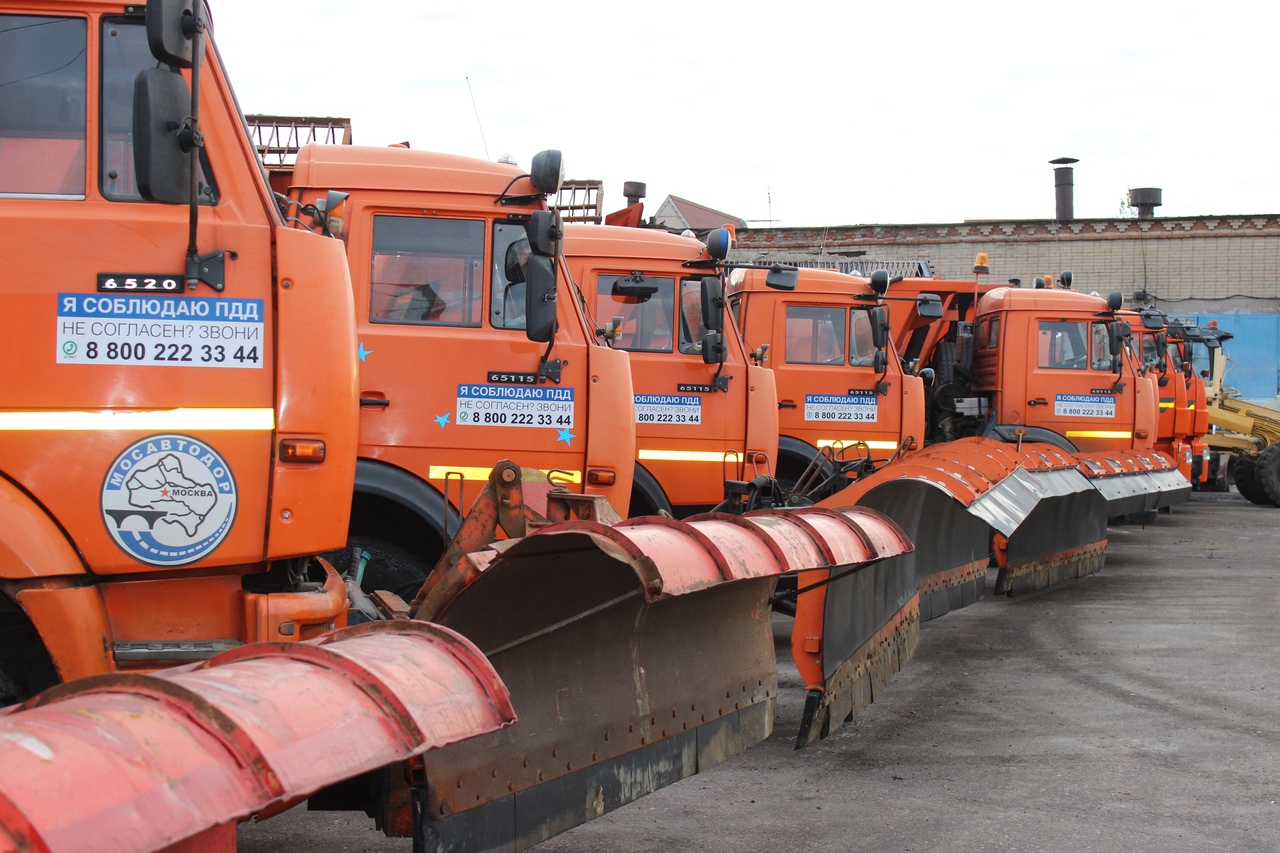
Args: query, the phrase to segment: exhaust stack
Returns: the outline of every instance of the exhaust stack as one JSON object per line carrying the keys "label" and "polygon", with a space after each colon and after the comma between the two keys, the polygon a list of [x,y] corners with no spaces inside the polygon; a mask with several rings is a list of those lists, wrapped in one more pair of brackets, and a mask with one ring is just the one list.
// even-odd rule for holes
{"label": "exhaust stack", "polygon": [[1138,219],[1150,219],[1154,217],[1154,208],[1162,205],[1162,188],[1135,188],[1129,190],[1129,204],[1138,210]]}
{"label": "exhaust stack", "polygon": [[1071,164],[1079,162],[1078,158],[1061,157],[1048,162],[1054,166],[1055,182],[1056,212],[1055,219],[1060,222],[1070,221],[1074,219],[1073,203],[1073,168]]}

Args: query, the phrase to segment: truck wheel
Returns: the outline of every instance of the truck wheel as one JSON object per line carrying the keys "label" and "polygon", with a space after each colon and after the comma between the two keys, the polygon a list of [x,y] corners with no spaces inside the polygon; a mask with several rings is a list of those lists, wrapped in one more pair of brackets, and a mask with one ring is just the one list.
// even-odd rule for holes
{"label": "truck wheel", "polygon": [[1280,443],[1273,443],[1264,450],[1258,457],[1255,469],[1255,479],[1274,505],[1280,506]]}
{"label": "truck wheel", "polygon": [[1241,456],[1236,459],[1234,466],[1234,482],[1240,494],[1253,503],[1260,505],[1273,505],[1270,498],[1257,480],[1257,461],[1254,457]]}
{"label": "truck wheel", "polygon": [[351,537],[347,548],[324,555],[339,572],[346,572],[350,565],[352,549],[358,548],[370,555],[361,578],[361,587],[364,592],[371,593],[376,590],[384,590],[396,593],[408,603],[412,600],[432,568],[408,550],[376,539]]}

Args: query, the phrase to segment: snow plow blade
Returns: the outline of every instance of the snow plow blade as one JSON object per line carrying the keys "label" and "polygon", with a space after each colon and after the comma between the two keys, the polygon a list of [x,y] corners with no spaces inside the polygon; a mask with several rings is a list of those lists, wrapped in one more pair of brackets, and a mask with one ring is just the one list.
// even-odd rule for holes
{"label": "snow plow blade", "polygon": [[1107,518],[1118,518],[1173,507],[1188,500],[1191,490],[1191,484],[1168,456],[1158,451],[1111,450],[1074,453],[1081,471],[1105,498]]}
{"label": "snow plow blade", "polygon": [[928,620],[973,603],[985,592],[988,565],[1000,568],[996,589],[1000,593],[1026,591],[1100,569],[1106,538],[1098,532],[1106,524],[1093,489],[1077,470],[1075,460],[1047,445],[1024,444],[1022,448],[991,439],[973,437],[934,445],[865,477],[820,505],[848,503],[874,508],[897,521],[916,545],[915,552],[900,559],[911,564],[920,597],[921,619]]}
{"label": "snow plow blade", "polygon": [[235,851],[235,823],[268,809],[275,813],[327,785],[508,724],[515,719],[506,690],[476,648],[453,632],[420,622],[398,621],[355,626],[306,643],[255,643],[219,655],[206,662],[150,675],[114,674],[90,677],[56,687],[0,713],[0,851],[150,851],[176,846],[204,851]]}
{"label": "snow plow blade", "polygon": [[795,745],[797,749],[823,738],[866,707],[913,656],[919,636],[919,602],[912,567],[902,559],[914,549],[911,541],[897,523],[873,510],[857,507],[831,509],[813,507],[776,513],[786,523],[799,526],[818,550],[812,560],[822,568],[798,573],[796,607],[791,643],[793,659],[808,691]]}
{"label": "snow plow blade", "polygon": [[779,574],[839,565],[834,561],[875,547],[885,534],[861,529],[867,514],[762,512],[740,516],[709,514],[682,521],[654,517],[609,525],[593,521],[564,521],[463,556],[456,569],[427,583],[419,612],[468,636],[488,657],[510,689],[520,722],[508,729],[433,753],[427,765],[428,787],[416,795],[421,824],[415,833],[427,850],[512,851],[523,849],[747,749],[771,734],[778,677],[771,625],[771,600]]}

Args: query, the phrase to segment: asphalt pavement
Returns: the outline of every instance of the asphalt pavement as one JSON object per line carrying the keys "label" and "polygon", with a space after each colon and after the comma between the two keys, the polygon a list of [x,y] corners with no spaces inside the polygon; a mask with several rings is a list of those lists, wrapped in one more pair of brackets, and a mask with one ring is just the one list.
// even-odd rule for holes
{"label": "asphalt pavement", "polygon": [[[1024,597],[991,598],[923,625],[915,657],[868,709],[827,739],[798,752],[791,747],[804,695],[786,651],[779,656],[781,688],[773,737],[744,754],[544,843],[539,853],[631,853],[781,851],[1280,851],[1280,655],[1274,641],[1280,606],[1280,510],[1256,507],[1232,495],[1200,495],[1149,525],[1111,526],[1105,568],[1094,576]],[[239,831],[240,850],[409,850],[407,841],[383,839],[366,819],[295,811]],[[790,622],[775,616],[775,633],[785,639]]]}

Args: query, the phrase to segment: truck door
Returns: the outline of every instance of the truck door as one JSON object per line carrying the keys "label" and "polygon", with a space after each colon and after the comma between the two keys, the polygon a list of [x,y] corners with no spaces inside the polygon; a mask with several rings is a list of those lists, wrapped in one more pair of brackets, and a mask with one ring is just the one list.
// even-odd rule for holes
{"label": "truck door", "polygon": [[[1039,319],[1030,340],[1028,363],[1035,365],[1028,383],[1027,424],[1057,431],[1082,450],[1126,448],[1133,446],[1134,398],[1132,377],[1114,372],[1114,360],[1108,348],[1108,321],[1082,319]],[[1124,387],[1117,390],[1117,381],[1124,378]]]}
{"label": "truck door", "polygon": [[188,207],[143,202],[134,178],[132,123],[134,81],[141,69],[154,68],[141,15],[79,16],[2,14],[0,18],[0,280],[8,328],[0,343],[9,378],[0,386],[0,469],[57,518],[93,571],[138,572],[141,565],[165,568],[199,562],[212,565],[255,562],[263,559],[274,420],[271,224],[265,189],[242,156],[247,144],[233,99],[210,50],[200,88],[201,127],[206,144],[201,160],[199,247],[226,251],[225,290],[183,286],[183,261],[188,239]]}
{"label": "truck door", "polygon": [[451,500],[458,505],[460,480],[467,482],[467,505],[497,459],[510,455],[526,466],[562,471],[558,478],[582,487],[585,443],[586,342],[570,339],[576,325],[562,321],[552,356],[562,362],[559,380],[539,378],[539,363],[547,345],[529,341],[524,332],[524,283],[518,271],[507,269],[509,257],[518,259],[526,233],[523,222],[497,221],[464,211],[423,214],[420,202],[411,208],[363,203],[356,213],[349,249],[356,299],[361,398],[361,456],[390,462],[413,472],[445,492],[447,476]]}

